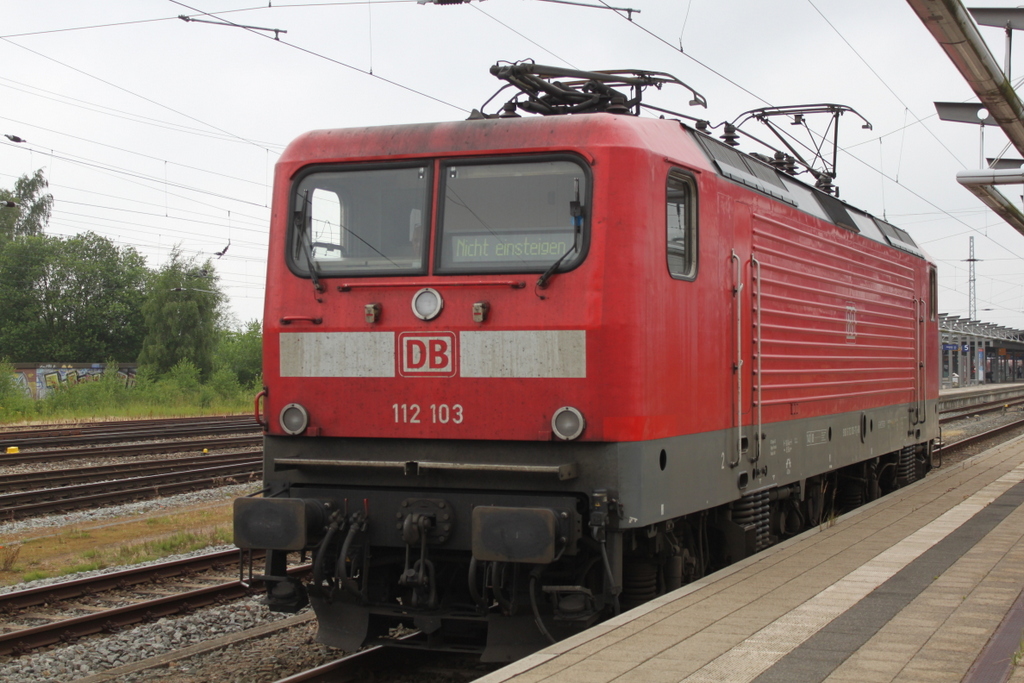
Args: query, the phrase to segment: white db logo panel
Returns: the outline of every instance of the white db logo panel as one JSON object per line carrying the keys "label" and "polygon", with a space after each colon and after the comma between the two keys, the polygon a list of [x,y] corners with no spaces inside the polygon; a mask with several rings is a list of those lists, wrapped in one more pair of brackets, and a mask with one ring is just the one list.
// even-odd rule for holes
{"label": "white db logo panel", "polygon": [[419,376],[452,377],[457,374],[456,336],[454,332],[437,332],[428,334],[416,333],[400,333],[399,338],[400,357],[399,362],[399,372],[401,376]]}

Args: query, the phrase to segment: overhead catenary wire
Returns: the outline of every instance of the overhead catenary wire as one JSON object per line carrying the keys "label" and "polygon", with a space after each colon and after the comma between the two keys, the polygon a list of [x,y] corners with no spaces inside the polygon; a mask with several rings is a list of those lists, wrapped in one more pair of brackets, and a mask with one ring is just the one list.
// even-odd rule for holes
{"label": "overhead catenary wire", "polygon": [[[899,159],[896,174],[893,180],[897,185],[906,189],[899,181],[899,175],[903,154],[903,144],[905,140],[906,122],[906,117],[908,113],[915,117],[915,123],[920,123],[922,127],[962,168],[967,168],[966,164],[943,142],[929,126],[925,125],[923,120],[915,114],[899,95],[871,65],[817,6],[813,0],[807,0],[808,3],[850,49],[857,57],[904,108],[905,121],[900,130],[902,134],[901,139]],[[1011,254],[1019,260],[1024,258],[1004,245],[1001,241],[993,239],[987,232],[970,225],[949,213],[945,214],[969,228],[971,232],[982,235]],[[987,274],[982,276],[989,280],[996,280]],[[847,148],[846,153],[856,158]],[[1005,153],[1005,148],[999,156]],[[919,194],[913,193],[920,198]]]}
{"label": "overhead catenary wire", "polygon": [[[248,141],[218,133],[158,119],[83,100],[60,94],[41,88],[10,79],[0,75],[0,86],[40,98],[125,120],[152,126],[181,133],[189,134],[216,140],[248,144]],[[275,149],[280,150],[284,148],[283,144],[262,141],[258,141],[260,146],[268,151]],[[13,87],[11,83],[20,87]]]}
{"label": "overhead catenary wire", "polygon": [[[263,6],[254,6],[250,8],[240,8],[227,11],[230,12],[255,11],[278,11],[283,9],[301,7],[322,7],[346,5],[355,5],[368,4],[365,2],[313,2],[303,3],[283,4],[275,1],[273,4],[268,6],[265,2]],[[908,180],[903,177],[904,173],[897,173],[895,180],[902,183],[905,182],[910,182],[910,186],[913,187],[913,180]],[[955,212],[946,212],[940,209],[936,206],[937,210],[934,215],[952,216],[957,214]],[[964,211],[959,214],[960,215],[966,217],[973,215],[978,215],[977,213]],[[225,200],[216,197],[211,205],[214,206],[218,203],[225,201]],[[270,185],[268,177],[263,185],[269,190]],[[691,13],[690,13],[692,2],[688,4],[687,9],[686,10],[689,17]],[[976,229],[969,227],[966,222],[961,221],[961,223],[972,231],[976,231]],[[266,197],[262,197],[263,201],[261,203],[264,208],[267,204]],[[38,149],[37,154],[42,155],[46,155],[45,151]],[[57,158],[58,168],[65,162]],[[270,167],[269,163],[264,166],[264,172],[266,173]],[[904,134],[908,125],[904,125],[900,129]],[[380,69],[380,63],[374,65],[376,71]],[[211,220],[204,218],[201,220],[208,221],[211,223],[215,222],[215,219]],[[525,40],[530,40],[522,34],[518,35]],[[183,190],[180,194],[188,194],[189,190]],[[184,185],[196,185],[196,183],[191,183],[185,182]],[[232,209],[232,217],[236,216],[234,208]],[[216,12],[218,16],[225,14],[224,12]],[[407,0],[406,4],[412,4],[412,0]],[[232,195],[232,192],[221,193],[227,195]],[[888,212],[890,217],[894,215],[892,212]],[[486,5],[487,9],[490,10],[490,5]],[[883,181],[886,179],[880,173],[880,177],[883,177]],[[140,196],[145,196],[144,193],[140,193]],[[1017,258],[1021,258],[1018,255],[1013,255]],[[269,155],[269,150],[264,153]],[[892,149],[890,146],[889,150],[891,153]],[[693,27],[688,27],[687,30],[689,30]],[[867,165],[868,168],[871,168],[871,165]],[[99,204],[103,204],[105,202],[99,202]],[[674,45],[673,50],[677,49]],[[225,207],[219,207],[221,210]],[[261,23],[259,22],[250,22],[253,23]],[[692,14],[696,14],[695,10]],[[635,26],[637,22],[633,22]],[[678,50],[682,53],[682,49]],[[916,121],[915,123],[910,125],[916,125]],[[258,168],[261,164],[257,164]],[[533,43],[538,45],[540,43]],[[607,5],[609,3],[603,3]],[[475,5],[473,9],[476,9]],[[379,17],[373,17],[376,19]],[[147,182],[146,180],[141,182]],[[935,207],[935,204],[931,205]],[[31,135],[29,136],[31,140]]]}
{"label": "overhead catenary wire", "polygon": [[0,38],[12,38],[31,37],[45,35],[103,28],[110,28],[137,25],[168,21],[176,20],[178,17],[162,17],[157,18],[108,23],[83,26],[61,28],[2,35]]}
{"label": "overhead catenary wire", "polygon": [[813,0],[807,0],[808,3],[828,25],[833,31],[847,46],[860,61],[904,108],[906,112],[910,112],[915,118],[917,123],[921,123],[923,127],[946,152],[966,169],[963,163],[930,128],[923,124],[923,120],[912,112],[910,108],[888,83],[882,77],[815,4]]}
{"label": "overhead catenary wire", "polygon": [[472,8],[488,17],[505,28],[554,57],[561,62],[568,65],[573,68],[578,69],[578,67],[568,60],[560,56],[544,46],[487,12],[477,5],[471,4]]}
{"label": "overhead catenary wire", "polygon": [[[98,209],[105,211],[114,211],[122,213],[128,213],[139,216],[152,217],[184,222],[193,225],[204,225],[222,227],[227,227],[227,223],[201,220],[193,218],[185,217],[165,216],[161,214],[117,207],[105,206],[71,200],[63,199],[59,201],[61,206],[68,204],[72,205]],[[260,234],[266,235],[266,229],[252,228],[247,228],[236,224],[231,226],[236,230],[259,233]],[[196,233],[197,236],[205,236],[201,233]],[[241,240],[236,240],[236,243],[241,243]],[[259,244],[255,242],[248,242],[251,244]]]}
{"label": "overhead catenary wire", "polygon": [[[68,185],[50,183],[49,187],[56,189],[62,189],[92,197],[103,197],[146,206],[164,208],[166,204],[145,201],[138,198],[126,197]],[[241,224],[255,227],[238,229],[267,234],[267,218],[235,213],[233,216],[235,224]],[[200,216],[207,218],[214,218],[213,214],[186,209],[178,206],[174,209],[176,214],[188,214]],[[150,214],[173,220],[188,220],[192,222],[196,222],[184,215],[170,216],[163,214]],[[122,207],[103,206],[91,204],[88,205],[107,210],[122,211],[133,211]],[[63,197],[58,201],[62,204],[86,204]],[[4,177],[16,180],[17,176],[0,173],[0,177]],[[249,220],[238,220],[239,215]],[[211,221],[210,225],[220,225]],[[185,198],[179,195],[173,196],[180,198]],[[186,198],[186,201],[195,201]]]}
{"label": "overhead catenary wire", "polygon": [[[770,102],[735,81],[712,69],[691,55],[681,51],[671,43],[636,21],[629,21],[627,17],[616,11],[620,17],[661,43],[682,54],[744,92],[764,103],[771,106]],[[943,209],[923,196],[918,192],[901,183],[850,152],[848,147],[840,147],[839,149],[862,165],[886,178],[908,192],[916,198],[944,213]],[[982,235],[1008,252],[1018,258],[1024,259],[1024,257],[987,235],[981,230],[970,225],[954,216],[947,214],[952,219],[978,234]],[[604,0],[598,0],[603,4],[608,5]]]}
{"label": "overhead catenary wire", "polygon": [[135,92],[129,89],[89,73],[83,70],[15,42],[7,38],[0,37],[2,41],[43,58],[120,91],[207,127],[211,129],[257,147],[264,148],[259,143],[245,138],[164,104],[158,101]]}
{"label": "overhead catenary wire", "polygon": [[[884,173],[881,169],[876,168],[851,152],[849,147],[839,147],[843,153],[854,159],[859,163],[877,173],[884,179],[889,180],[915,197],[943,213],[949,218],[966,227],[970,231],[981,235],[1018,259],[1024,258],[999,241],[994,239],[984,231],[969,224],[955,216],[946,212],[933,202],[927,199],[920,193]],[[677,51],[711,71],[739,89],[765,103],[770,104],[766,100],[735,81],[728,78],[707,66],[692,56],[684,52],[680,46]],[[924,124],[922,119],[915,116],[915,123],[921,123],[937,142],[944,149],[963,167],[963,162]],[[674,46],[666,40],[635,21],[630,21],[630,23],[660,42],[676,50]],[[897,98],[904,105],[906,110],[910,110],[882,78],[878,78]],[[877,77],[877,74],[855,49],[854,52]],[[839,34],[842,39],[849,44],[843,36]],[[600,0],[603,4],[608,5],[604,0]],[[619,13],[623,19],[628,19]],[[899,130],[905,130],[905,125]]]}
{"label": "overhead catenary wire", "polygon": [[[197,257],[204,257],[209,258],[211,254],[201,249],[189,248],[179,242],[170,246],[156,243],[129,241],[124,239],[119,235],[104,237],[112,243],[124,247],[130,247],[140,254],[152,250],[162,250],[176,247],[180,253]],[[219,270],[218,275],[222,282],[235,288],[265,289],[265,280],[260,275],[252,275],[247,272],[243,274],[232,274],[225,270]],[[73,222],[65,224],[57,221],[52,224],[56,228],[65,227],[69,232],[53,231],[53,237],[71,238],[81,234],[81,226]],[[253,258],[241,258],[241,262],[262,265],[262,260]],[[236,277],[249,278],[240,280]]]}
{"label": "overhead catenary wire", "polygon": [[674,51],[683,55],[695,63],[749,95],[767,106],[773,106],[772,103],[706,64],[692,55],[683,51],[683,50],[645,27],[638,22],[633,20],[616,8],[611,6],[604,0],[597,0],[602,4],[628,22],[651,37],[667,46]]}
{"label": "overhead catenary wire", "polygon": [[[126,247],[130,247],[138,251],[165,250],[177,246],[181,251],[212,258],[213,252],[195,245],[197,240],[183,241],[182,236],[170,229],[152,232],[148,239],[134,234],[127,238],[123,233],[132,227],[130,223],[114,227],[73,217],[68,218],[63,215],[57,215],[48,227],[47,236],[69,238],[81,235],[83,231],[98,234],[94,228],[106,229],[106,233],[99,236]],[[266,245],[240,245],[239,251],[232,258],[232,262],[237,263],[241,262],[254,263],[261,265],[266,262],[261,253],[266,250]],[[203,247],[214,250],[216,242],[211,241]],[[254,250],[259,256],[247,256],[248,250]],[[262,282],[262,277],[253,274],[255,281]],[[226,265],[228,261],[221,261],[219,265]],[[221,272],[229,272],[226,268]]]}
{"label": "overhead catenary wire", "polygon": [[29,123],[13,119],[0,115],[0,120],[9,121],[17,125],[26,126],[76,140],[147,159],[168,163],[181,168],[195,171],[235,181],[256,185],[262,188],[267,184],[265,180],[253,180],[174,161],[167,159],[87,138]]}
{"label": "overhead catenary wire", "polygon": [[[91,215],[62,211],[56,213],[51,220],[56,225],[59,221],[80,226],[85,226],[89,229],[98,228],[108,232],[113,231],[122,231],[132,227],[138,227],[136,223],[114,219],[101,219]],[[191,245],[199,239],[206,241],[211,245],[215,245],[220,242],[214,242],[209,238],[198,237],[194,234],[168,227],[148,226],[153,228],[152,235],[165,235],[174,236],[178,239],[188,238]],[[238,241],[239,248],[250,247],[258,248],[262,251],[266,249],[266,244]],[[137,236],[132,244],[143,244],[141,238]],[[263,261],[263,257],[254,260]],[[102,220],[103,222],[93,222],[97,220]],[[241,252],[236,252],[234,258]]]}
{"label": "overhead catenary wire", "polygon": [[[285,40],[280,40],[268,35],[235,24],[229,20],[221,18],[225,21],[249,31],[253,34],[310,55],[379,80],[391,85],[463,112],[470,113],[465,108],[398,82],[363,69]],[[178,0],[167,0],[170,2],[203,16],[217,17],[216,13],[205,12]]]}
{"label": "overhead catenary wire", "polygon": [[147,175],[101,162],[84,160],[73,155],[63,154],[56,154],[54,149],[48,150],[33,146],[27,147],[23,144],[17,145],[0,141],[0,144],[7,146],[28,149],[40,153],[45,153],[54,158],[62,161],[96,169],[154,183],[158,186],[168,186],[204,195],[261,208],[267,208],[264,204],[229,196],[179,183],[168,181],[163,178]]}

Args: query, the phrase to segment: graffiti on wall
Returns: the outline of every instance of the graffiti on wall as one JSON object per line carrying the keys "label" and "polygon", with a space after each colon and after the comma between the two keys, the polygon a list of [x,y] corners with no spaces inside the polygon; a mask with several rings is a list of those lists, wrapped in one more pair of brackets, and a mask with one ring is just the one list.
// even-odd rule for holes
{"label": "graffiti on wall", "polygon": [[[43,399],[58,389],[86,382],[99,380],[105,371],[107,365],[100,363],[98,364],[52,364],[36,365],[14,364],[15,380],[27,395],[36,400]],[[132,365],[120,365],[118,375],[128,387],[134,386],[136,378],[136,367]]]}

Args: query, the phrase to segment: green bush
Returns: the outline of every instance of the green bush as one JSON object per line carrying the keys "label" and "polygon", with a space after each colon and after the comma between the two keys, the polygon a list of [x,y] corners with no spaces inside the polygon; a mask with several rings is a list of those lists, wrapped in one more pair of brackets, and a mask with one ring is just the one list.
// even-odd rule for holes
{"label": "green bush", "polygon": [[[219,328],[201,338],[202,346],[213,353],[207,360],[213,368],[204,368],[197,360],[173,354],[165,359],[170,363],[171,356],[181,359],[168,368],[147,358],[146,354],[140,355],[134,382],[128,384],[118,373],[116,360],[109,358],[102,376],[52,390],[43,400],[33,400],[18,384],[8,361],[0,362],[0,423],[37,419],[50,420],[102,419],[114,417],[154,417],[247,412],[251,410],[253,398],[262,386],[262,329],[259,321],[253,320],[236,329]],[[181,304],[182,297],[175,297],[176,305]]]}
{"label": "green bush", "polygon": [[35,407],[33,399],[26,392],[16,379],[13,366],[4,359],[0,363],[0,422],[15,422],[29,419],[35,414]]}
{"label": "green bush", "polygon": [[163,390],[162,392],[167,399],[173,402],[186,405],[201,402],[201,392],[200,369],[191,361],[187,359],[182,359],[175,364],[160,380]]}
{"label": "green bush", "polygon": [[260,386],[262,382],[262,328],[259,320],[251,320],[240,329],[232,330],[221,330],[214,356],[214,369],[226,368],[232,371],[240,384],[250,386]]}
{"label": "green bush", "polygon": [[116,360],[107,360],[105,371],[99,377],[72,385],[62,385],[50,393],[48,397],[39,403],[38,412],[45,416],[56,415],[100,415],[117,413],[132,401],[125,379],[118,374],[119,365]]}
{"label": "green bush", "polygon": [[224,400],[229,400],[243,392],[243,389],[236,374],[231,370],[227,368],[221,368],[214,371],[207,387],[213,391],[217,399]]}
{"label": "green bush", "polygon": [[200,381],[200,370],[192,363],[184,359],[162,376],[155,376],[149,367],[140,368],[131,387],[117,373],[117,362],[110,361],[105,372],[99,379],[61,387],[37,402],[27,397],[17,384],[10,364],[0,366],[0,422],[11,422],[35,418],[51,420],[120,417],[140,417],[244,412],[250,410],[255,389],[241,385],[233,371],[227,368],[217,369],[205,384]]}

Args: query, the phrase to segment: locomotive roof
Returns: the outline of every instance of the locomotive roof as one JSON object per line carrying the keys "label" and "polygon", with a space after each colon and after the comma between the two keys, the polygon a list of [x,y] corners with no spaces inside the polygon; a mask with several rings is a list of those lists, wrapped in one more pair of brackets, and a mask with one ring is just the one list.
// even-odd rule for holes
{"label": "locomotive roof", "polygon": [[[675,121],[608,114],[578,116],[506,118],[424,123],[311,131],[299,137],[286,149],[281,158],[281,163],[338,160],[338,148],[346,149],[344,159],[388,159],[434,155],[547,151],[610,146],[648,147],[657,141],[659,150],[675,138],[675,147],[687,152],[693,147],[678,136],[680,124]],[[713,167],[707,165],[705,170],[714,171]]]}
{"label": "locomotive roof", "polygon": [[[550,152],[615,147],[631,147],[656,150],[665,157],[703,171],[719,175],[822,219],[881,243],[922,258],[928,257],[906,232],[706,134],[699,132],[675,119],[660,119],[603,113],[570,116],[495,118],[310,131],[293,141],[279,159],[279,167],[289,176],[308,163],[331,163],[358,161],[381,161],[438,156]],[[703,154],[694,154],[695,147],[702,150]]]}

